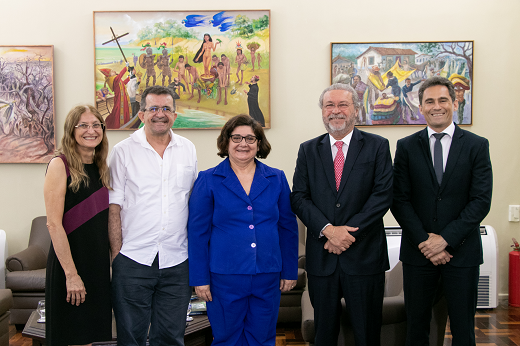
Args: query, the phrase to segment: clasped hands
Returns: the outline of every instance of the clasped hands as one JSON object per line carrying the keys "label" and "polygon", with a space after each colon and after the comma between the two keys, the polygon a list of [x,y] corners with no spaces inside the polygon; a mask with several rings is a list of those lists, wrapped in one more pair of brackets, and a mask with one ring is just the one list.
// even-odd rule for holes
{"label": "clasped hands", "polygon": [[448,244],[441,235],[436,234],[432,233],[428,233],[429,237],[426,241],[421,242],[418,247],[425,257],[431,261],[435,265],[444,264],[448,263],[453,256],[446,251],[445,249]]}
{"label": "clasped hands", "polygon": [[324,246],[324,249],[329,251],[329,253],[333,253],[339,255],[344,251],[345,251],[357,240],[348,232],[354,232],[358,230],[358,227],[342,226],[336,226],[328,225],[323,231],[323,235],[327,237],[327,241]]}

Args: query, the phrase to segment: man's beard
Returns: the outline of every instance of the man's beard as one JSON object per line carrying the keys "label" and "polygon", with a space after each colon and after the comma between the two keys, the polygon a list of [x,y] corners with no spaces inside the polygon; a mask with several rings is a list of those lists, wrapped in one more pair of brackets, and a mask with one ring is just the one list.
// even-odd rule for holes
{"label": "man's beard", "polygon": [[[328,123],[326,122],[325,118],[322,117],[324,125],[328,133],[334,136],[335,135],[340,135],[346,132],[346,130],[351,128],[354,124],[354,117],[350,116],[351,117],[348,117],[343,114],[332,114],[327,117]],[[330,122],[333,119],[345,119],[345,121],[342,125],[336,126],[331,125]]]}

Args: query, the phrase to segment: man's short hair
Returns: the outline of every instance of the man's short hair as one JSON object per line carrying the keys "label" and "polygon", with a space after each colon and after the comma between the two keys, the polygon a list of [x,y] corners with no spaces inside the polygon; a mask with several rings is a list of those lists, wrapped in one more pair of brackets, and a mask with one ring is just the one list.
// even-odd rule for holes
{"label": "man's short hair", "polygon": [[361,77],[359,75],[355,75],[351,78],[357,78],[355,77],[359,78],[360,82],[361,81]]}
{"label": "man's short hair", "polygon": [[261,124],[247,114],[240,114],[228,120],[221,130],[221,132],[217,140],[217,145],[219,152],[216,154],[222,157],[230,156],[228,151],[231,134],[236,127],[243,126],[250,126],[258,142],[258,152],[256,153],[256,157],[261,158],[266,158],[270,152],[271,146],[266,137]]}
{"label": "man's short hair", "polygon": [[179,59],[182,58],[184,59],[184,56],[183,55],[179,55]]}
{"label": "man's short hair", "polygon": [[185,64],[185,68],[189,68],[192,66],[189,64]]}
{"label": "man's short hair", "polygon": [[158,95],[169,95],[172,97],[173,103],[174,112],[175,110],[175,103],[174,94],[172,90],[172,89],[163,86],[155,85],[156,86],[151,86],[145,89],[141,97],[140,107],[140,111],[144,112],[145,111],[147,107],[146,102],[146,98],[149,94]]}
{"label": "man's short hair", "polygon": [[435,76],[428,79],[422,84],[420,88],[418,94],[420,103],[422,106],[422,102],[424,91],[429,88],[435,86],[439,85],[447,87],[450,96],[452,100],[452,102],[454,102],[456,98],[454,87],[453,85],[447,78]]}
{"label": "man's short hair", "polygon": [[406,77],[405,82],[407,81],[411,81],[411,78],[407,78]]}
{"label": "man's short hair", "polygon": [[389,76],[393,77],[394,76],[392,72],[390,70],[388,73],[387,71],[387,76]]}
{"label": "man's short hair", "polygon": [[356,109],[360,109],[362,107],[362,103],[359,99],[357,92],[349,85],[341,83],[335,83],[325,89],[321,94],[319,98],[319,106],[321,110],[323,107],[323,99],[325,94],[330,91],[335,90],[343,90],[351,93],[352,97],[352,100]]}

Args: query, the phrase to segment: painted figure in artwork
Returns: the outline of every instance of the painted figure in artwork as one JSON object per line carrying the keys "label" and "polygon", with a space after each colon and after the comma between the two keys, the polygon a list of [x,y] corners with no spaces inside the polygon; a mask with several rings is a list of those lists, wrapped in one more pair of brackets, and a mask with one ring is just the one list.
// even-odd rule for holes
{"label": "painted figure in artwork", "polygon": [[[360,76],[356,74],[353,78],[353,82],[352,86],[358,95],[358,96],[359,101],[364,99],[364,95],[367,88],[367,84],[362,81]],[[360,124],[365,125],[366,123],[366,110],[363,103],[363,105],[359,111],[358,117],[355,118],[360,122]]]}
{"label": "painted figure in artwork", "polygon": [[229,86],[230,74],[231,76],[230,67],[230,62],[228,57],[224,54],[222,54],[221,57],[221,61],[224,65],[225,71],[227,78],[227,82],[226,86]]}
{"label": "painted figure in artwork", "polygon": [[[470,112],[470,107],[465,107],[467,106],[465,96],[466,91],[470,89],[470,84],[469,79],[459,74],[453,73],[448,79],[453,83],[455,91],[456,99],[458,103],[457,115],[452,118],[457,124],[470,123],[469,120],[471,115]],[[464,118],[467,118],[466,122],[464,122]]]}
{"label": "painted figure in artwork", "polygon": [[247,45],[248,50],[250,50],[251,57],[252,69],[251,71],[254,71],[255,69],[256,52],[260,46],[257,42],[252,42]]}
{"label": "painted figure in artwork", "polygon": [[188,88],[188,92],[190,92],[189,88],[189,84],[185,74],[185,67],[186,63],[184,61],[184,57],[183,55],[179,55],[178,60],[173,70],[173,71],[178,73],[178,76],[179,82],[183,79]]}
{"label": "painted figure in artwork", "polygon": [[208,34],[204,34],[204,40],[200,48],[195,57],[194,62],[199,63],[202,61],[204,66],[204,74],[210,74],[210,67],[212,56],[212,52],[215,51],[218,44],[222,44],[220,40],[217,42],[213,43],[211,36]]}
{"label": "painted figure in artwork", "polygon": [[261,69],[261,60],[262,62],[261,54],[259,53],[257,53],[257,61],[258,69]]}
{"label": "painted figure in artwork", "polygon": [[[236,43],[237,47],[237,54],[235,59],[235,63],[237,63],[237,68],[236,75],[238,79],[237,81],[241,86],[243,83],[243,73],[246,68],[247,60],[246,56],[243,53],[242,47],[239,41]],[[240,71],[240,76],[239,74]]]}
{"label": "painted figure in artwork", "polygon": [[128,63],[126,63],[127,67],[125,67],[118,73],[111,69],[103,69],[99,70],[105,75],[105,83],[114,93],[114,105],[112,110],[105,120],[108,129],[119,129],[125,124],[130,121],[131,108],[130,99],[125,85],[129,82],[130,78],[122,79],[124,75],[127,71]]}
{"label": "painted figure in artwork", "polygon": [[98,98],[104,101],[106,100],[107,96],[111,95],[115,95],[106,87],[104,87],[96,91],[96,94]]}
{"label": "painted figure in artwork", "polygon": [[197,103],[200,103],[201,97],[201,91],[204,84],[201,80],[198,73],[197,69],[193,66],[186,64],[185,67],[189,74],[188,75],[189,82],[188,83],[192,86],[191,97],[187,100],[191,100],[194,96],[194,90],[197,90],[198,92],[199,97]]}
{"label": "painted figure in artwork", "polygon": [[249,115],[258,122],[265,128],[265,120],[262,112],[260,109],[258,100],[259,92],[259,88],[257,83],[260,78],[256,75],[251,78],[250,82],[246,82],[246,84],[249,84],[249,91],[245,90],[243,91],[247,94],[248,98]]}
{"label": "painted figure in artwork", "polygon": [[146,71],[147,76],[146,83],[146,87],[148,87],[149,83],[150,77],[152,77],[152,86],[156,84],[156,75],[155,66],[158,62],[155,62],[155,56],[152,54],[153,52],[152,48],[147,48],[146,51],[146,56],[143,57],[143,61],[142,66]]}
{"label": "painted figure in artwork", "polygon": [[162,55],[158,57],[157,66],[161,69],[162,77],[162,84],[164,87],[166,77],[168,77],[168,85],[171,84],[172,74],[171,70],[169,66],[171,62],[168,53],[167,49],[163,49],[162,54]]}
{"label": "painted figure in artwork", "polygon": [[227,90],[228,80],[227,82],[228,77],[226,69],[223,62],[219,62],[217,66],[218,78],[219,97],[217,103],[218,105],[221,101],[222,97],[222,89],[224,89],[225,100],[224,105],[227,105]]}

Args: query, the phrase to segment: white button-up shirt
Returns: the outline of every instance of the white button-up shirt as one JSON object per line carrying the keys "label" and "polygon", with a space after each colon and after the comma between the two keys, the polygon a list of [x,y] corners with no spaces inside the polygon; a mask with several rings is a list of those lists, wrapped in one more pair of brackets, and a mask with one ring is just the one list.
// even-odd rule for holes
{"label": "white button-up shirt", "polygon": [[110,204],[121,205],[122,254],[141,264],[151,266],[158,252],[160,269],[174,266],[183,262],[188,258],[187,241],[188,201],[192,187],[197,175],[197,166],[196,151],[192,142],[170,131],[170,141],[162,158],[147,141],[143,127],[132,134],[126,139],[114,146],[109,158],[112,191],[108,191]]}
{"label": "white button-up shirt", "polygon": [[[445,170],[449,152],[451,144],[455,129],[453,121],[447,128],[440,132],[447,134],[441,138],[441,142],[443,155],[443,171]],[[429,127],[427,127],[427,130],[430,143],[430,150],[432,159],[432,163],[434,166],[434,147],[436,139],[432,134],[438,133]]]}

